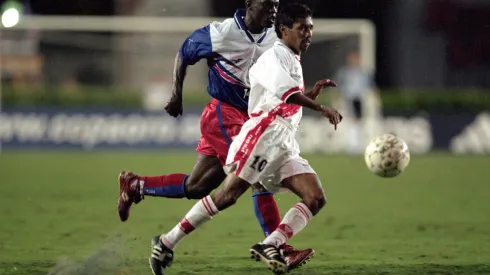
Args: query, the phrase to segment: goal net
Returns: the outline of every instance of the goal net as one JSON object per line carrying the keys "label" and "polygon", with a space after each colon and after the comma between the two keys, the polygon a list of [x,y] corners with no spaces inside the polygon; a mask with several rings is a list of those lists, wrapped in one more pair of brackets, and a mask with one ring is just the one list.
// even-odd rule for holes
{"label": "goal net", "polygon": [[[193,31],[214,21],[221,21],[225,18],[195,17],[171,17],[161,18],[151,17],[37,16],[24,16],[17,25],[10,28],[0,27],[0,46],[1,90],[5,95],[15,93],[27,93],[22,106],[41,108],[53,103],[48,99],[50,91],[66,94],[67,101],[81,93],[124,93],[128,91],[142,95],[144,108],[148,110],[161,110],[170,95],[174,58],[183,40]],[[314,39],[309,51],[302,57],[306,86],[312,86],[317,79],[333,76],[338,69],[345,64],[346,55],[349,50],[355,48],[360,52],[362,66],[371,72],[375,71],[375,39],[374,26],[367,20],[335,20],[315,19]],[[185,85],[185,93],[206,96],[207,74],[207,62],[201,62],[189,68]],[[34,101],[41,86],[47,100]],[[2,106],[3,110],[8,110],[10,101],[6,99]],[[34,124],[21,127],[23,129],[37,129]],[[184,142],[193,143],[192,137]],[[198,126],[193,130],[199,132]],[[16,129],[12,126],[8,130]]]}
{"label": "goal net", "polygon": [[[25,16],[15,28],[0,28],[1,41],[2,81],[3,85],[21,83],[26,85],[45,83],[54,85],[85,84],[99,84],[142,88],[150,83],[163,82],[170,82],[175,55],[181,43],[192,31],[213,21],[222,21],[223,18],[172,17],[166,18],[136,17],[103,17],[81,16],[76,17],[58,16]],[[368,20],[334,20],[316,19],[313,43],[303,60],[304,68],[307,85],[311,85],[315,79],[333,75],[337,69],[344,65],[347,51],[354,48],[360,51],[363,66],[373,72],[375,68],[375,51],[374,28]],[[205,92],[207,78],[205,61],[192,69],[186,84],[187,89],[197,92]]]}

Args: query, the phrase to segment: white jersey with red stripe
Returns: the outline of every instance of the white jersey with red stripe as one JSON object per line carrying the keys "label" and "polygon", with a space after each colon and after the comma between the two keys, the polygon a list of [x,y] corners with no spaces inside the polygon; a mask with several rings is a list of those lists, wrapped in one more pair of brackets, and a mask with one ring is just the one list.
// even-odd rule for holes
{"label": "white jersey with red stripe", "polygon": [[285,103],[292,94],[303,92],[304,88],[302,69],[299,56],[281,42],[277,41],[272,48],[268,50],[261,56],[250,70],[249,76],[250,80],[250,89],[248,110],[251,117],[266,117],[271,114],[276,115],[284,119],[285,122],[290,123],[292,127],[298,127],[302,116],[302,107],[298,105],[290,104]]}
{"label": "white jersey with red stripe", "polygon": [[285,103],[292,94],[303,92],[304,88],[302,72],[299,56],[297,55],[281,42],[276,42],[273,47],[262,54],[250,71],[250,78],[251,88],[249,98],[249,114],[251,118],[243,125],[240,132],[234,139],[230,147],[227,159],[226,173],[233,172],[238,176],[252,184],[260,181],[270,192],[276,192],[281,188],[279,184],[283,179],[297,174],[308,173],[315,173],[306,160],[299,156],[300,150],[295,137],[302,115],[302,107],[298,105]]}

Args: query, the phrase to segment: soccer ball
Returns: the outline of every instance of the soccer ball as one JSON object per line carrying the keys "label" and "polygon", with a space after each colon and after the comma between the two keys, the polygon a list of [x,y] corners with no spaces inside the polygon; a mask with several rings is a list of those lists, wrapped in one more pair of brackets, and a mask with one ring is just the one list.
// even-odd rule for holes
{"label": "soccer ball", "polygon": [[405,170],[409,163],[410,159],[410,153],[407,144],[400,138],[391,134],[384,134],[371,140],[365,151],[365,161],[367,166],[370,171],[379,176],[389,178],[397,176]]}

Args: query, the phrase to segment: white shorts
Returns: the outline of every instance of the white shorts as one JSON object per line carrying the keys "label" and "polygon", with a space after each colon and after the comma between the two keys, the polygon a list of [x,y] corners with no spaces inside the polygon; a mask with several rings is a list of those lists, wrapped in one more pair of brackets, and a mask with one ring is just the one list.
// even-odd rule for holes
{"label": "white shorts", "polygon": [[295,175],[309,173],[317,174],[309,164],[308,161],[299,156],[299,148],[295,138],[295,130],[292,130],[290,125],[278,118],[269,124],[258,118],[252,118],[244,124],[240,132],[234,139],[230,147],[227,158],[225,169],[225,173],[234,173],[239,177],[251,184],[259,182],[269,191],[275,193],[279,191],[283,191],[281,181]]}

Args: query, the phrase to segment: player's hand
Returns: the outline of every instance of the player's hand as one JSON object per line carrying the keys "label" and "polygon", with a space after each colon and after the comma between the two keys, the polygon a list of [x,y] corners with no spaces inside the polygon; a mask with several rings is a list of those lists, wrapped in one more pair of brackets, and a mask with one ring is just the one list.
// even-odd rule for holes
{"label": "player's hand", "polygon": [[172,95],[171,99],[168,101],[164,108],[169,115],[174,117],[178,117],[178,116],[183,114],[183,110],[182,97],[177,95]]}
{"label": "player's hand", "polygon": [[311,93],[315,99],[318,97],[322,90],[327,87],[337,87],[337,84],[333,81],[329,79],[324,79],[316,82],[311,91]]}
{"label": "player's hand", "polygon": [[335,108],[329,107],[323,107],[322,105],[322,112],[321,110],[322,115],[328,119],[329,119],[329,122],[333,125],[335,130],[337,129],[337,124],[338,124],[342,121],[343,117]]}

